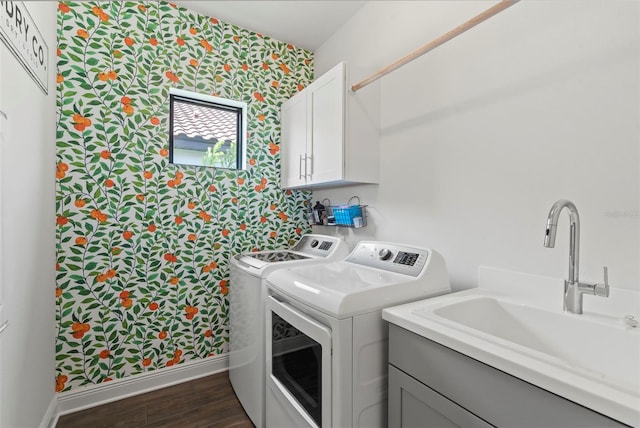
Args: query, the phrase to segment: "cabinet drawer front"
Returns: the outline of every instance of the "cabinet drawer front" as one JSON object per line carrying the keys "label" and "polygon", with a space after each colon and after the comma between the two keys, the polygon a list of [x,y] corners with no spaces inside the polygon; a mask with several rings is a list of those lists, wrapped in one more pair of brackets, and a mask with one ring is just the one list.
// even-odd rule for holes
{"label": "cabinet drawer front", "polygon": [[425,427],[457,428],[461,427],[470,428],[486,428],[492,426],[442,395],[389,364],[389,426],[402,428]]}

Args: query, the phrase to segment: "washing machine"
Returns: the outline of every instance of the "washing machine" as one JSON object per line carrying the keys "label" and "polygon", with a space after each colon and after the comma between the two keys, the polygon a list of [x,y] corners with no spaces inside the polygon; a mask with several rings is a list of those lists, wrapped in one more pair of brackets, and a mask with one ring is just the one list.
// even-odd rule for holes
{"label": "washing machine", "polygon": [[268,428],[387,427],[388,325],[382,318],[382,308],[444,294],[451,291],[445,259],[435,250],[385,242],[361,241],[345,260],[317,265],[280,269],[267,276],[266,369],[266,422]]}
{"label": "washing machine", "polygon": [[303,236],[295,246],[287,250],[268,251],[245,253],[233,256],[230,263],[231,283],[229,295],[230,306],[229,311],[229,377],[233,388],[240,402],[253,423],[258,428],[264,427],[265,407],[265,314],[266,286],[264,282],[267,275],[278,269],[289,266],[308,266],[343,259],[349,254],[348,247],[341,238],[316,234],[308,234]]}

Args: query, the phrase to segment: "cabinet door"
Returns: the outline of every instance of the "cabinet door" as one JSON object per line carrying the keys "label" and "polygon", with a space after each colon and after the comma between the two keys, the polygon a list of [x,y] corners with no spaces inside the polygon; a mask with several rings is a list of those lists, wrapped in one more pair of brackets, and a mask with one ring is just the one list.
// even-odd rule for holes
{"label": "cabinet door", "polygon": [[308,105],[311,111],[311,154],[307,161],[307,166],[310,177],[308,181],[311,185],[343,180],[344,152],[343,148],[344,137],[345,65],[341,63],[315,81],[308,88]]}
{"label": "cabinet door", "polygon": [[310,139],[310,128],[308,124],[307,91],[304,90],[282,104],[281,111],[281,142],[280,146],[281,166],[281,187],[286,188],[304,186],[306,183],[308,171],[307,156],[308,158],[307,143]]}
{"label": "cabinet door", "polygon": [[467,427],[488,427],[492,426],[468,411],[393,366],[389,364],[389,372],[388,383],[389,393],[388,397],[389,403],[389,427],[407,428],[430,427],[452,428]]}

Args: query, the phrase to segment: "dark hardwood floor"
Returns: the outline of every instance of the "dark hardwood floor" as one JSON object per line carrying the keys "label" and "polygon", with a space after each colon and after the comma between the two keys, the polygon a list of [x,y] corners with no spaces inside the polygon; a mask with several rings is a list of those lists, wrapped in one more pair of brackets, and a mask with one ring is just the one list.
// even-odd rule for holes
{"label": "dark hardwood floor", "polygon": [[56,428],[139,427],[212,427],[221,428],[250,428],[254,427],[234,394],[226,371],[214,375],[154,391],[63,416],[59,418]]}

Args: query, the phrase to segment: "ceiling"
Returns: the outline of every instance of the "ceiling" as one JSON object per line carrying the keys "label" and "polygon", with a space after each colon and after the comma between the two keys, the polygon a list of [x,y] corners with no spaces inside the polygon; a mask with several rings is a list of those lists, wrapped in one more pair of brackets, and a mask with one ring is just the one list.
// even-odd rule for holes
{"label": "ceiling", "polygon": [[252,1],[248,0],[222,1],[212,0],[210,1],[175,1],[177,5],[208,16],[215,17],[221,20],[276,39],[282,41],[290,43],[298,47],[314,51],[350,18],[366,1],[336,0],[293,0],[277,1],[264,0]]}

